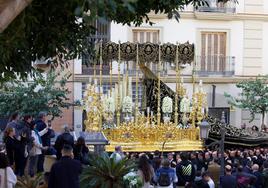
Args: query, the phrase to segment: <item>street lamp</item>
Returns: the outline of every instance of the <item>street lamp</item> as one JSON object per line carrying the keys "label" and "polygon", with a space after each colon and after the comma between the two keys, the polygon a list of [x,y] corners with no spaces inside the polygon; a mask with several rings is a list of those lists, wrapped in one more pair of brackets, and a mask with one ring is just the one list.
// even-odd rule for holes
{"label": "street lamp", "polygon": [[200,126],[200,137],[202,140],[207,139],[208,139],[209,131],[211,126],[210,125],[206,120],[203,120],[200,125],[199,128]]}
{"label": "street lamp", "polygon": [[[225,130],[226,123],[225,118],[225,114],[223,110],[221,118],[221,125],[220,129],[221,139],[217,141],[215,141],[209,144],[210,145],[205,145],[205,143],[204,142],[205,147],[211,147],[217,145],[219,145],[220,154],[221,154],[220,160],[221,168],[220,172],[220,176],[223,176],[224,174],[224,163],[225,165],[224,158],[224,145],[226,129]],[[205,120],[203,120],[200,125],[200,138],[204,140],[208,139],[209,132],[210,126],[210,124]]]}

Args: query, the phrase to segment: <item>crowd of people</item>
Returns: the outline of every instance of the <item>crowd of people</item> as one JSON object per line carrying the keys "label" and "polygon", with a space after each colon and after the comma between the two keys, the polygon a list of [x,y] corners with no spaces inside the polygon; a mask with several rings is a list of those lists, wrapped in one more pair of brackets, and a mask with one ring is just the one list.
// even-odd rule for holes
{"label": "crowd of people", "polygon": [[[208,150],[200,152],[188,152],[168,153],[166,157],[162,156],[159,151],[152,153],[137,154],[133,153],[129,154],[128,157],[138,161],[138,174],[142,177],[144,184],[143,188],[157,187],[162,188],[184,187],[191,188],[212,188],[216,187],[227,188],[268,188],[268,148],[255,148],[253,149],[234,149],[226,150],[224,154],[224,175],[220,176],[221,172],[220,160],[222,155],[216,151],[212,151]],[[120,149],[116,148],[116,152],[117,160],[120,160]]]}
{"label": "crowd of people", "polygon": [[[5,147],[0,153],[0,188],[13,188],[17,181],[17,176],[23,176],[28,175],[33,178],[38,173],[44,173],[45,184],[52,184],[48,187],[54,188],[62,186],[54,186],[56,183],[56,179],[51,174],[51,167],[54,162],[58,160],[57,164],[63,160],[66,165],[72,166],[73,169],[79,169],[82,164],[87,165],[88,163],[88,155],[89,151],[86,145],[83,137],[76,138],[71,132],[68,126],[65,126],[62,133],[57,138],[54,145],[51,144],[51,139],[55,137],[55,133],[51,126],[47,121],[47,114],[41,111],[35,119],[30,115],[25,115],[21,118],[17,112],[12,114],[8,123],[4,131],[4,135],[3,140]],[[70,177],[74,171],[67,170],[63,170],[58,167],[53,165],[54,172],[58,172],[54,175],[59,177],[59,169],[63,173],[67,173],[65,177]],[[53,162],[49,169],[44,169],[46,161],[45,155],[51,157]],[[70,182],[66,181],[70,187],[74,181],[70,180]],[[79,161],[80,161],[78,165],[74,161]],[[73,188],[80,186],[71,186]],[[76,184],[79,183],[77,178]]]}
{"label": "crowd of people", "polygon": [[[268,188],[268,148],[238,149],[226,149],[224,155],[224,174],[220,177],[221,171],[220,160],[222,159],[221,154],[216,151],[209,150],[194,152],[186,152],[168,153],[164,154],[158,151],[151,153],[124,153],[121,146],[117,146],[110,157],[117,161],[127,158],[137,163],[137,174],[142,180],[143,184],[143,188],[150,188],[154,187],[161,188],[188,187],[186,188],[212,188],[216,187],[229,188]],[[51,139],[55,137],[55,133],[48,122],[46,113],[40,112],[37,118],[27,115],[20,117],[18,113],[12,114],[4,132],[5,132],[3,140],[5,144],[5,149],[0,154],[0,188],[13,188],[17,181],[17,177],[27,175],[35,177],[36,173],[42,172],[44,175],[44,184],[39,188],[57,188],[61,187],[68,188],[79,188],[79,176],[81,173],[84,165],[90,165],[89,160],[89,151],[84,138],[80,136],[77,140],[66,125],[62,133],[58,135],[54,144],[51,144]],[[47,169],[47,161],[49,155],[54,161]]]}

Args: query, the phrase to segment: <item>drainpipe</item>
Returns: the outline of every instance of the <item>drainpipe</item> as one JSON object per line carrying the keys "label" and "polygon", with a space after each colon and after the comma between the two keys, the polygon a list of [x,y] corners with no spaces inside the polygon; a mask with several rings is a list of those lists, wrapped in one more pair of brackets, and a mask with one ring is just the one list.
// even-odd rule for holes
{"label": "drainpipe", "polygon": [[212,85],[212,90],[213,88],[212,93],[212,107],[215,107],[215,103],[216,91],[216,85]]}

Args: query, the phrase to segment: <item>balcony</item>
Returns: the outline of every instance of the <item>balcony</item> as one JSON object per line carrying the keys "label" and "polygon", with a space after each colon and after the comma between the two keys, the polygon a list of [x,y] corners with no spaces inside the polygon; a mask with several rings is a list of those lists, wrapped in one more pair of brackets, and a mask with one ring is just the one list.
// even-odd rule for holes
{"label": "balcony", "polygon": [[214,55],[212,56],[197,56],[196,59],[196,70],[198,75],[201,76],[233,76],[234,74],[235,61],[235,57],[231,56],[224,56],[218,55]]}
{"label": "balcony", "polygon": [[221,2],[219,2],[216,0],[207,0],[207,6],[198,7],[196,10],[198,12],[203,12],[220,13],[231,13],[231,14],[236,12],[236,6],[235,2],[230,1],[230,2],[225,3]]}
{"label": "balcony", "polygon": [[[83,64],[82,67],[82,74],[85,75],[94,75],[94,66],[92,65],[88,65],[88,66]],[[102,75],[109,75],[110,73],[110,66],[108,65],[103,65],[102,68]],[[100,73],[100,66],[98,65],[96,65],[96,75],[99,75]]]}

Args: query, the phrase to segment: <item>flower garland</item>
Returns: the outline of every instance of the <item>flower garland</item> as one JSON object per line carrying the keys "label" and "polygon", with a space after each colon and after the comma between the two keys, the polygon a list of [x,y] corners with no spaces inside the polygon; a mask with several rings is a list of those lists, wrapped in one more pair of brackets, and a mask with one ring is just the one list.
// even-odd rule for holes
{"label": "flower garland", "polygon": [[132,98],[128,96],[127,96],[123,98],[122,107],[122,112],[127,113],[132,113]]}
{"label": "flower garland", "polygon": [[168,97],[164,97],[162,104],[162,112],[165,113],[172,113],[173,111],[173,102],[171,98],[167,96]]}
{"label": "flower garland", "polygon": [[104,111],[108,113],[114,113],[115,111],[115,105],[114,98],[110,97],[104,100]]}

